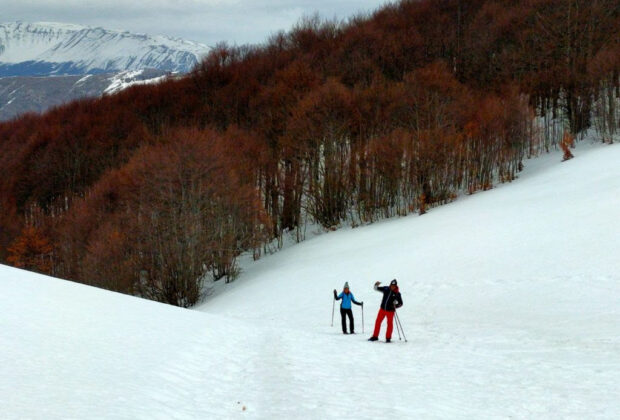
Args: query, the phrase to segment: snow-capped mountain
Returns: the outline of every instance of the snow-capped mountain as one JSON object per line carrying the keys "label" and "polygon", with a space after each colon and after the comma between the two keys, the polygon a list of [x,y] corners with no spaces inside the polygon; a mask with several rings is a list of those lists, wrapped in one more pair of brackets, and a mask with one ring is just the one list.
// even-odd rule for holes
{"label": "snow-capped mountain", "polygon": [[68,24],[52,23],[17,23],[0,24],[0,122],[27,112],[43,112],[51,107],[77,99],[114,93],[134,84],[153,83],[162,80],[168,72],[183,73],[190,71],[209,50],[206,45],[164,36],[154,36]]}
{"label": "snow-capped mountain", "polygon": [[208,51],[208,47],[202,44],[164,36],[154,36],[69,24],[49,23],[45,22],[33,23],[16,22],[0,24],[0,76],[36,76],[108,73],[120,71],[133,71],[147,68],[175,72],[188,72]]}

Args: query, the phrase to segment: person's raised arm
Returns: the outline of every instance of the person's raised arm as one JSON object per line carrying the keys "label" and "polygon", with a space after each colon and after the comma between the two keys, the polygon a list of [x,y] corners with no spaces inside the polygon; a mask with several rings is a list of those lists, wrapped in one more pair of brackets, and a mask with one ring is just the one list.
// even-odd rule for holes
{"label": "person's raised arm", "polygon": [[335,288],[333,291],[334,295],[334,299],[336,300],[340,300],[342,297],[342,293],[339,295],[337,295],[337,291]]}

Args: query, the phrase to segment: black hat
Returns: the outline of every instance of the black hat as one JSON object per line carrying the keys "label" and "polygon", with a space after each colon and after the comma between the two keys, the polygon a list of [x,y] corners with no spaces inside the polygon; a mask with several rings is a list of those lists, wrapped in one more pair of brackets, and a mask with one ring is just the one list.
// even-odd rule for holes
{"label": "black hat", "polygon": [[397,281],[398,280],[394,279],[390,282],[390,285],[397,285]]}

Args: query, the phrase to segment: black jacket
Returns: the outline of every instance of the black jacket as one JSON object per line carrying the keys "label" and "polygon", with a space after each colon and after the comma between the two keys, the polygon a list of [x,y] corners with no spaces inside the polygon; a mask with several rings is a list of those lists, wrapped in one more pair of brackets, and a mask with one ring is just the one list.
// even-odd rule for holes
{"label": "black jacket", "polygon": [[400,308],[403,304],[402,298],[397,286],[393,292],[389,286],[384,286],[380,287],[375,285],[375,290],[382,292],[383,296],[380,308],[391,312],[395,311],[395,308]]}

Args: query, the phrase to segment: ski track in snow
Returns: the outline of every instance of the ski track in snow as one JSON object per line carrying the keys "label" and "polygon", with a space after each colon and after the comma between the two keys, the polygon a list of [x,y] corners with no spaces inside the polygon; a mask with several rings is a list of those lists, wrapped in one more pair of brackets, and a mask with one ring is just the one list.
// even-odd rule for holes
{"label": "ski track in snow", "polygon": [[[192,312],[0,266],[0,418],[222,419],[287,418],[319,419],[438,418],[533,418],[614,419],[620,417],[620,265],[618,255],[620,192],[620,146],[580,145],[574,160],[559,164],[559,151],[530,162],[519,180],[487,192],[460,198],[454,203],[434,209],[422,217],[413,216],[320,235],[251,264],[246,262],[242,276],[230,285],[218,284],[214,295]],[[383,343],[385,323],[378,343],[368,343],[381,296],[370,289],[375,280],[386,282],[398,277],[405,305],[399,312],[408,342],[400,341],[395,328],[391,344]],[[341,335],[338,308],[331,328],[331,289],[340,289],[348,280],[357,299],[364,302],[364,335],[360,307],[354,306],[357,335]]]}

